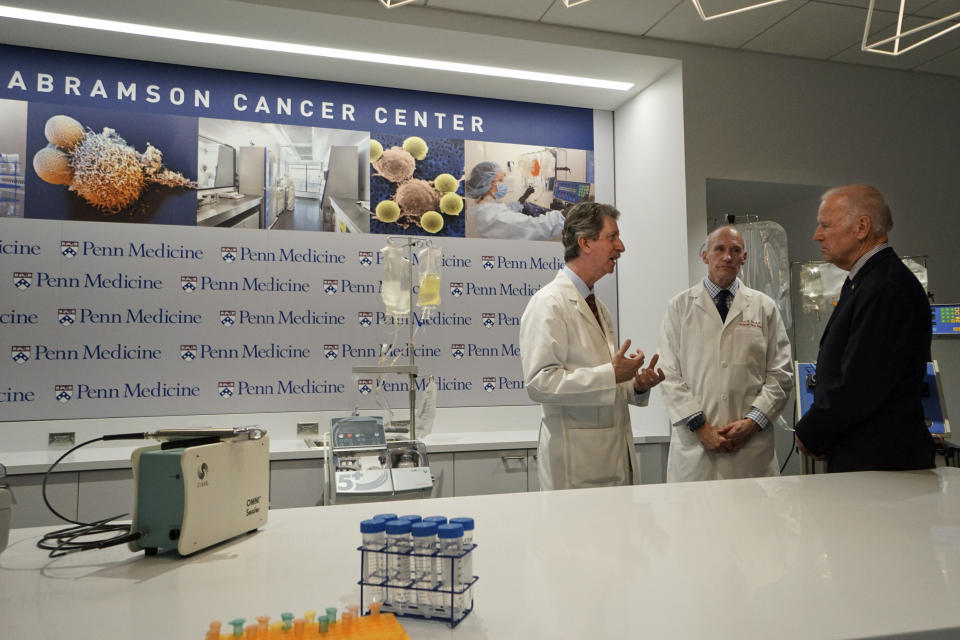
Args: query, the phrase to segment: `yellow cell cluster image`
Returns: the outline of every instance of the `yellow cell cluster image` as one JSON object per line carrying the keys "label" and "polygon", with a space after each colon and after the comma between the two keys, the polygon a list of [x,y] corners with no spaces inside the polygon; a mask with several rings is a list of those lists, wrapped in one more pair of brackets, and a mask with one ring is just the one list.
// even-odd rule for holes
{"label": "yellow cell cluster image", "polygon": [[140,153],[133,148],[113,129],[106,127],[99,133],[84,128],[80,122],[67,115],[54,115],[45,123],[44,134],[50,144],[35,153],[32,165],[38,177],[51,184],[64,186],[105,215],[115,215],[134,205],[148,186],[156,185],[174,188],[196,188],[196,183],[177,172],[163,167],[161,151],[148,143],[145,151]]}
{"label": "yellow cell cluster image", "polygon": [[440,152],[434,159],[427,141],[417,136],[411,136],[404,139],[392,138],[398,143],[385,148],[386,143],[370,138],[370,157],[375,177],[380,177],[393,184],[389,198],[376,204],[372,215],[382,223],[395,223],[406,230],[415,224],[426,233],[435,234],[446,227],[444,216],[459,216],[464,207],[463,198],[457,193],[462,179],[448,172],[441,171],[434,174],[430,168],[446,168],[449,172],[450,162],[450,148],[455,142],[439,140]]}

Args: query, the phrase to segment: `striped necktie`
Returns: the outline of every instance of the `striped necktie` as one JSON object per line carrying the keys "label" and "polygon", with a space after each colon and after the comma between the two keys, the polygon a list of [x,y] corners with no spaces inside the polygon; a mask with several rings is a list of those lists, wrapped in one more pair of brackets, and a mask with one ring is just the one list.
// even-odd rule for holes
{"label": "striped necktie", "polygon": [[603,327],[600,317],[594,294],[590,293],[585,299],[589,307],[601,328]]}

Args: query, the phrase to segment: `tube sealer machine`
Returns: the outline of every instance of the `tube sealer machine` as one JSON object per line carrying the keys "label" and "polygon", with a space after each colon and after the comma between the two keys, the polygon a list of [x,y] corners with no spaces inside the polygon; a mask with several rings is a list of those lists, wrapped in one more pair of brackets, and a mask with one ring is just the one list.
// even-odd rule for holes
{"label": "tube sealer machine", "polygon": [[269,504],[269,441],[264,430],[252,427],[237,428],[159,430],[152,436],[162,443],[137,449],[132,456],[135,490],[135,502],[131,530],[142,535],[128,545],[133,551],[143,550],[150,556],[161,550],[176,548],[181,555],[188,555],[241,534],[251,532],[266,524]]}

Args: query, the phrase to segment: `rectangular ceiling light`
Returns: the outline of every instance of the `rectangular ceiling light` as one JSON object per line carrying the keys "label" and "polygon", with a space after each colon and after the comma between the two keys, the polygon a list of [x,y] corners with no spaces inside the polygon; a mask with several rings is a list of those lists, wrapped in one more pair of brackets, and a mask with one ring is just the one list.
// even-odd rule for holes
{"label": "rectangular ceiling light", "polygon": [[725,11],[709,14],[706,13],[701,5],[701,0],[692,0],[693,3],[702,21],[708,21],[733,15],[756,9],[778,3],[788,1],[786,0],[762,0],[755,3],[749,4]]}
{"label": "rectangular ceiling light", "polygon": [[176,29],[26,9],[0,5],[0,18],[14,19],[148,37],[164,38],[173,40],[336,59],[392,65],[422,69],[478,75],[619,91],[629,91],[634,83],[584,77],[439,60],[317,46]]}
{"label": "rectangular ceiling light", "polygon": [[[898,56],[914,49],[934,39],[944,35],[960,27],[960,22],[953,22],[960,17],[960,11],[904,31],[903,22],[906,0],[901,0],[894,35],[889,37],[878,40],[872,43],[868,42],[870,33],[871,23],[875,7],[875,0],[870,0],[861,47],[862,51],[891,56]],[[903,45],[903,40],[907,40],[911,44]],[[912,42],[914,35],[918,41]]]}

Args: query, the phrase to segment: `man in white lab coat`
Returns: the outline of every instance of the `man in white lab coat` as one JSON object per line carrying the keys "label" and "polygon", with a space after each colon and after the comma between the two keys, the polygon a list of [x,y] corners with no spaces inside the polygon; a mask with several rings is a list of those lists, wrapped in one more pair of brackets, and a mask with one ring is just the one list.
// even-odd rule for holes
{"label": "man in white lab coat", "polygon": [[538,475],[541,490],[627,485],[639,482],[627,403],[646,404],[649,389],[663,380],[663,371],[655,371],[656,354],[647,369],[641,369],[645,357],[640,350],[628,355],[630,339],[617,349],[609,313],[593,294],[593,283],[614,270],[618,257],[625,251],[617,226],[618,210],[608,204],[580,203],[568,211],[562,234],[566,264],[556,277],[531,298],[522,317],[519,338],[525,385],[530,398],[542,404],[538,451]]}
{"label": "man in white lab coat", "polygon": [[771,297],[743,285],[737,277],[747,257],[742,234],[729,225],[711,232],[701,256],[709,271],[706,279],[669,300],[660,335],[661,365],[667,377],[663,386],[672,426],[667,472],[667,482],[770,476],[779,475],[774,446],[773,422],[783,409],[792,383],[790,344],[778,309]]}

